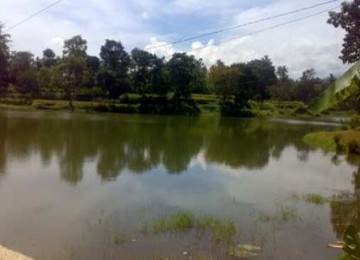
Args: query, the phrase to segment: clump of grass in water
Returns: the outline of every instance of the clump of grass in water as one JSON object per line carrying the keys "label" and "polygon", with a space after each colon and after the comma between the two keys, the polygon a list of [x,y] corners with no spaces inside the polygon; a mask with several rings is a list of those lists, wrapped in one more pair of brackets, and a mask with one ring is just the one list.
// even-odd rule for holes
{"label": "clump of grass in water", "polygon": [[189,232],[194,230],[198,236],[202,236],[206,231],[211,233],[212,240],[215,244],[219,244],[223,243],[229,245],[233,240],[236,233],[236,229],[235,225],[233,221],[223,220],[218,219],[211,216],[204,216],[196,217],[191,214],[187,213],[178,213],[173,215],[157,219],[150,225],[146,225],[142,228],[143,232],[150,232],[155,234],[172,232],[176,233],[181,232]]}
{"label": "clump of grass in water", "polygon": [[317,205],[323,205],[329,202],[329,199],[328,199],[323,196],[319,194],[311,193],[302,195],[297,194],[293,194],[293,196],[292,197],[297,200],[302,200],[307,202],[310,203]]}
{"label": "clump of grass in water", "polygon": [[117,245],[124,244],[127,240],[127,236],[126,238],[125,234],[119,233],[115,235],[114,235],[112,239],[115,244]]}
{"label": "clump of grass in water", "polygon": [[297,212],[295,209],[288,206],[281,205],[274,213],[270,214],[266,214],[260,215],[260,220],[264,222],[282,223],[294,220],[298,217]]}
{"label": "clump of grass in water", "polygon": [[154,233],[175,232],[184,232],[188,231],[192,229],[194,225],[195,219],[191,214],[187,213],[180,213],[170,216],[166,217],[162,217],[154,221],[152,226],[152,230]]}

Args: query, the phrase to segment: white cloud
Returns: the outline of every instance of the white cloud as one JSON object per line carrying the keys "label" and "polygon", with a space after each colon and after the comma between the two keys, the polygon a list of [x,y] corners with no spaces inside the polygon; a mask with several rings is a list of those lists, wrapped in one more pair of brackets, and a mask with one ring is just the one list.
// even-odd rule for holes
{"label": "white cloud", "polygon": [[[346,69],[338,58],[342,45],[343,32],[326,23],[327,14],[325,14],[282,27],[256,34],[247,35],[251,32],[327,8],[326,6],[253,25],[245,27],[219,35],[214,35],[213,39],[205,38],[183,45],[169,45],[159,48],[152,48],[169,42],[201,33],[209,21],[213,24],[208,27],[208,31],[223,27],[228,27],[308,6],[322,2],[318,0],[303,1],[299,0],[290,1],[286,0],[246,0],[242,1],[234,0],[221,1],[213,0],[147,0],[120,1],[112,0],[80,0],[76,1],[64,1],[38,16],[30,20],[11,31],[13,43],[11,47],[15,50],[30,50],[37,55],[41,55],[43,50],[49,47],[54,49],[59,56],[61,53],[63,40],[78,34],[88,40],[88,52],[93,55],[98,55],[101,46],[106,39],[120,40],[129,52],[134,47],[146,47],[149,51],[168,58],[175,52],[186,50],[200,58],[209,66],[220,59],[229,64],[235,62],[245,62],[268,54],[275,64],[288,66],[292,75],[298,77],[303,70],[313,67],[322,76],[332,73],[338,73]],[[2,22],[9,26],[15,24],[22,19],[54,1],[48,0],[15,0],[7,1],[3,0],[1,4],[0,15]],[[200,25],[188,20],[194,17],[207,17],[207,21]],[[230,38],[237,35],[238,39],[219,45],[214,44],[219,40]],[[181,34],[177,31],[181,28],[190,28]]]}
{"label": "white cloud", "polygon": [[[239,38],[217,45],[210,41],[205,44],[201,41],[191,42],[191,48],[188,53],[202,59],[207,66],[212,66],[219,58],[227,64],[239,62],[246,62],[250,60],[260,58],[266,55],[270,56],[276,66],[285,65],[289,67],[290,73],[293,77],[300,77],[303,71],[310,68],[314,68],[318,73],[319,76],[326,76],[331,73],[338,74],[344,71],[348,66],[343,65],[338,57],[342,47],[343,31],[334,28],[326,23],[328,14],[326,13],[297,22],[271,29],[262,31],[264,29],[315,13],[324,10],[324,7],[309,11],[291,16],[264,23],[260,23],[245,27],[240,30],[228,32],[223,39],[232,38],[238,34]],[[288,1],[278,1],[267,6],[251,8],[234,16],[232,25],[236,25],[285,12],[297,9],[300,6]],[[177,45],[172,47],[176,49]],[[307,5],[315,4],[314,2]],[[262,32],[252,34],[259,31]]]}
{"label": "white cloud", "polygon": [[151,37],[150,40],[150,44],[146,45],[144,49],[149,52],[155,54],[160,57],[165,57],[166,59],[170,59],[171,57],[175,52],[175,50],[172,45],[166,42],[158,41],[159,40],[155,37]]}

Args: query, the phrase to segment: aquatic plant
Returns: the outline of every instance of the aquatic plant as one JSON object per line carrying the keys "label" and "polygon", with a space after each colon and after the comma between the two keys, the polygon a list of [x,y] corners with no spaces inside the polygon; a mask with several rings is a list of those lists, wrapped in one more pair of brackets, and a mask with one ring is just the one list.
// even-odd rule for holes
{"label": "aquatic plant", "polygon": [[295,194],[292,195],[292,198],[297,200],[301,200],[306,202],[318,205],[323,205],[329,202],[329,199],[328,199],[320,194],[312,193],[305,194],[301,195],[295,193]]}
{"label": "aquatic plant", "polygon": [[181,213],[177,213],[169,216],[163,217],[156,219],[150,224],[146,224],[141,228],[142,233],[156,233],[154,234],[163,233],[175,233],[195,231],[196,235],[200,237],[208,232],[210,233],[212,240],[215,244],[219,244],[223,243],[228,245],[233,242],[233,240],[237,232],[235,225],[233,221],[227,220],[218,219],[214,217],[210,216],[195,216],[186,212]]}
{"label": "aquatic plant", "polygon": [[360,259],[360,238],[355,226],[351,225],[350,225],[346,228],[343,239],[344,241],[343,249],[346,254],[345,258],[342,259]]}

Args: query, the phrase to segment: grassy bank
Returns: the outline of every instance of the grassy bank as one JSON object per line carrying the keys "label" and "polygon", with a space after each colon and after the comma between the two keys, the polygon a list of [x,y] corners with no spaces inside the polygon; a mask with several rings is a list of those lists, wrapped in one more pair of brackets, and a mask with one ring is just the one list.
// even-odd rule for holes
{"label": "grassy bank", "polygon": [[344,152],[348,152],[352,154],[360,154],[360,131],[352,129],[350,130],[341,130],[337,131],[321,132],[311,133],[305,136],[303,140],[308,144],[314,147],[319,147],[326,151],[330,151],[335,152],[335,151]]}
{"label": "grassy bank", "polygon": [[[172,97],[168,96],[163,100],[159,100],[150,95],[144,100],[140,95],[134,94],[127,94],[114,101],[97,99],[92,101],[73,101],[73,109],[69,105],[69,101],[65,100],[57,100],[35,99],[31,100],[18,98],[4,98],[0,99],[0,109],[17,110],[46,110],[63,111],[70,110],[86,112],[103,112],[126,113],[161,114],[192,114],[188,111],[197,110],[195,114],[212,115],[221,115],[221,108],[217,96],[209,94],[192,94],[193,103],[189,107],[185,104],[184,111],[174,111],[170,101]],[[261,103],[250,101],[249,107],[245,112],[239,114],[245,114],[249,117],[259,117],[263,118],[274,117],[311,117],[304,108],[304,105],[300,102],[292,102],[266,101]]]}

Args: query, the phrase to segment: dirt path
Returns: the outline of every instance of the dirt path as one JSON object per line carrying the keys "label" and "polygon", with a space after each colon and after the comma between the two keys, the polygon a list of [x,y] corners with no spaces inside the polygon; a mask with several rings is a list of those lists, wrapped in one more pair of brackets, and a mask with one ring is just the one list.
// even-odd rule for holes
{"label": "dirt path", "polygon": [[0,245],[0,260],[33,260],[33,259],[19,253],[6,248]]}

